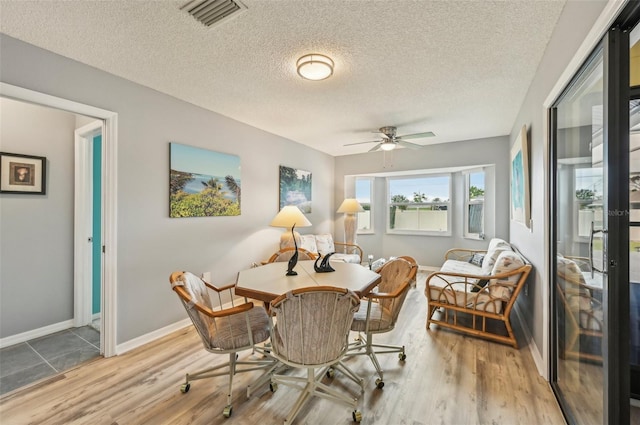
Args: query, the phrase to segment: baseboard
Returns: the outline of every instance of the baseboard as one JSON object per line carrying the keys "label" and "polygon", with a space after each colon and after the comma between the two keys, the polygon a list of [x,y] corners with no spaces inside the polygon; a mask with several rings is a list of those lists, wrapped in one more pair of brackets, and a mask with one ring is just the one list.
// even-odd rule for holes
{"label": "baseboard", "polygon": [[154,331],[144,335],[142,335],[126,342],[116,346],[116,355],[120,355],[146,344],[154,341],[171,333],[192,325],[191,319],[187,318],[180,321]]}
{"label": "baseboard", "polygon": [[101,319],[101,313],[99,312],[92,315],[92,321],[99,319]]}
{"label": "baseboard", "polygon": [[74,327],[74,320],[72,319],[66,321],[53,324],[43,327],[0,339],[0,348],[4,348],[10,346],[21,343],[37,338],[49,335],[58,332],[69,329]]}
{"label": "baseboard", "polygon": [[535,344],[531,333],[527,325],[527,323],[523,318],[521,311],[517,304],[514,304],[514,309],[524,335],[527,342],[528,347],[533,359],[539,374],[546,380],[548,380],[546,371],[544,366],[544,362],[541,354],[538,349],[537,345]]}

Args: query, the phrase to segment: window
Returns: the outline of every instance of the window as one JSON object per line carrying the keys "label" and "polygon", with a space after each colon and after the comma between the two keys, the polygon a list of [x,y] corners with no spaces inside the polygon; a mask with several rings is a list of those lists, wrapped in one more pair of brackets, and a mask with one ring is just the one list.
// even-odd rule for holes
{"label": "window", "polygon": [[485,174],[484,170],[476,170],[464,173],[465,179],[465,191],[466,195],[465,200],[465,222],[464,237],[469,238],[484,239],[484,226],[485,182]]}
{"label": "window", "polygon": [[357,214],[358,225],[357,230],[358,233],[374,233],[373,224],[373,213],[372,209],[373,201],[373,185],[374,179],[371,177],[355,177],[355,190],[356,198],[359,203],[363,207],[364,211]]}
{"label": "window", "polygon": [[439,235],[451,235],[451,174],[426,175],[403,177],[387,177],[387,183],[388,189],[387,194],[388,212],[387,231],[391,233],[413,233]]}

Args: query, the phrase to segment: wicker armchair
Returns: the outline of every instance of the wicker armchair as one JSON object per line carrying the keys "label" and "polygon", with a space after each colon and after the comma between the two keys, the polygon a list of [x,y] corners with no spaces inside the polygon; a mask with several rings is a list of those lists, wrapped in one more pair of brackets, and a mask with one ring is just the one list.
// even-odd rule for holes
{"label": "wicker armchair", "polygon": [[[494,238],[486,251],[455,249],[448,251],[445,256],[445,262],[439,271],[427,276],[425,294],[428,300],[427,329],[433,324],[463,332],[472,335],[511,345],[516,349],[518,345],[510,321],[510,314],[516,299],[523,287],[532,268],[531,264],[508,243],[500,239]],[[488,320],[495,320],[503,323],[508,335],[504,335],[488,326]],[[438,311],[442,311],[439,317],[434,314]]]}
{"label": "wicker armchair", "polygon": [[[263,307],[257,307],[245,299],[243,303],[234,305],[233,285],[218,287],[206,282],[190,272],[178,272],[171,273],[170,280],[172,288],[178,296],[192,321],[207,351],[217,354],[228,354],[229,359],[226,363],[193,373],[187,373],[185,381],[180,390],[185,394],[190,388],[190,381],[194,380],[226,375],[230,378],[227,396],[227,404],[223,411],[223,416],[229,418],[232,413],[231,399],[233,378],[234,374],[263,369],[263,374],[248,387],[247,394],[249,398],[252,388],[269,381],[271,374],[278,363],[272,358],[238,361],[238,352],[251,349],[264,355],[266,351],[255,345],[267,340],[270,336],[270,325],[267,313]],[[213,291],[217,296],[218,307],[213,307],[208,291]],[[231,302],[231,307],[224,307],[224,302]]]}

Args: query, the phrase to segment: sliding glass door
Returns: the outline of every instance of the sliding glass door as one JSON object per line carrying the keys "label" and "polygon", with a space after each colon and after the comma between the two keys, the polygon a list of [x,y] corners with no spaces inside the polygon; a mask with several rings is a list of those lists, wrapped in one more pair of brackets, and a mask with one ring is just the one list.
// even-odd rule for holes
{"label": "sliding glass door", "polygon": [[551,233],[551,271],[549,279],[551,288],[551,384],[569,424],[628,424],[630,419],[631,372],[634,356],[640,357],[633,338],[640,338],[630,327],[633,314],[637,315],[640,296],[629,290],[637,276],[636,245],[640,244],[639,207],[634,200],[634,184],[640,176],[635,150],[634,131],[640,131],[640,102],[631,98],[630,79],[630,30],[640,15],[639,3],[630,4],[554,104],[550,112],[551,132]]}
{"label": "sliding glass door", "polygon": [[607,240],[604,213],[607,209],[607,178],[603,158],[605,140],[603,136],[604,86],[604,50],[601,45],[553,109],[555,177],[554,197],[555,247],[555,273],[552,280],[555,323],[555,348],[556,356],[555,385],[567,412],[580,424],[602,424],[604,408],[603,342],[606,332],[606,305],[603,301],[607,287],[607,276],[604,270]]}

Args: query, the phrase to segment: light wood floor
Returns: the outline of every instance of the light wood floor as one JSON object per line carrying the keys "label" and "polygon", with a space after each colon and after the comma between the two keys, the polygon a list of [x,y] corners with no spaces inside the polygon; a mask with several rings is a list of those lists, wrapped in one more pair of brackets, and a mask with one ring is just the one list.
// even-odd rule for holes
{"label": "light wood floor", "polygon": [[[549,385],[538,374],[525,342],[519,334],[520,350],[441,329],[425,330],[426,302],[424,295],[424,276],[419,276],[417,288],[411,290],[401,313],[398,326],[392,333],[377,336],[376,341],[401,342],[405,344],[408,358],[405,363],[400,363],[395,353],[379,356],[386,373],[384,390],[375,389],[373,368],[365,356],[350,358],[347,363],[366,380],[366,391],[360,396],[359,407],[363,414],[363,424],[565,424]],[[0,400],[0,423],[5,425],[42,424],[89,424],[93,425],[158,424],[281,424],[297,396],[296,390],[282,386],[273,394],[265,385],[250,398],[246,399],[246,385],[258,375],[252,373],[236,375],[232,417],[226,420],[222,416],[225,400],[226,378],[193,381],[190,392],[183,394],[179,391],[185,372],[201,369],[226,360],[226,355],[216,355],[206,352],[195,332],[190,328],[175,333],[118,357],[98,360],[28,388],[8,394]],[[315,398],[299,415],[296,424],[351,424],[351,411],[348,407]],[[359,396],[359,387],[337,373],[331,384]],[[241,358],[251,355],[243,352]]]}

